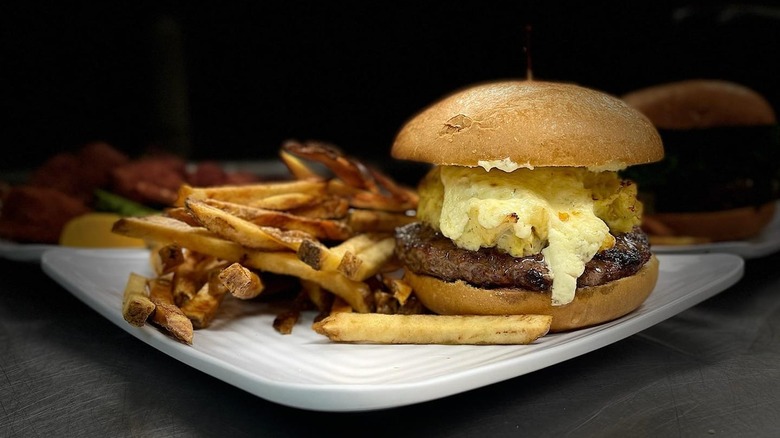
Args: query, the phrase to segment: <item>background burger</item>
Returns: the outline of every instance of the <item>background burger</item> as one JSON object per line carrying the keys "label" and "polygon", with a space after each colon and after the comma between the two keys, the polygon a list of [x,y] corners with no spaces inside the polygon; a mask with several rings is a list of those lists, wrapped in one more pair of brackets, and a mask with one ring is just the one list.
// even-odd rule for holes
{"label": "background burger", "polygon": [[392,148],[392,157],[433,164],[419,185],[418,221],[398,229],[396,252],[419,299],[428,309],[441,314],[552,314],[552,332],[598,324],[625,315],[642,304],[655,286],[659,266],[640,227],[642,206],[636,197],[636,185],[619,177],[617,172],[631,165],[653,162],[663,158],[663,147],[657,131],[646,117],[616,98],[597,91],[570,84],[536,81],[504,81],[471,86],[444,98],[415,115],[399,131]]}
{"label": "background burger", "polygon": [[666,155],[663,161],[648,166],[627,170],[625,175],[638,183],[645,208],[644,226],[653,243],[665,244],[736,240],[751,238],[759,234],[771,220],[775,212],[776,201],[780,196],[780,146],[775,114],[767,100],[757,92],[743,85],[721,80],[694,79],[656,85],[634,91],[623,96],[625,101],[646,115],[657,127],[664,142]]}

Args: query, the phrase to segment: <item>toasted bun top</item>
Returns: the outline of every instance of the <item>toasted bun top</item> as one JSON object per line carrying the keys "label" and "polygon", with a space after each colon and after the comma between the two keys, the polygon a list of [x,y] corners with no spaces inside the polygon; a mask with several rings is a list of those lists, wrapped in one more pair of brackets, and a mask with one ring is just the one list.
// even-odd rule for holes
{"label": "toasted bun top", "polygon": [[767,100],[757,92],[745,86],[724,80],[692,79],[651,86],[631,92],[622,97],[626,102],[643,113],[660,129],[699,129],[716,127],[768,125],[776,123],[776,117],[773,109]]}
{"label": "toasted bun top", "polygon": [[518,80],[487,83],[468,87],[446,97],[423,110],[407,122],[398,133],[392,148],[392,157],[441,165],[482,166],[502,162],[509,167],[577,166],[609,170],[619,170],[629,165],[653,162],[663,158],[662,142],[656,129],[648,119],[622,101],[605,93],[571,84],[539,81],[522,81]]}

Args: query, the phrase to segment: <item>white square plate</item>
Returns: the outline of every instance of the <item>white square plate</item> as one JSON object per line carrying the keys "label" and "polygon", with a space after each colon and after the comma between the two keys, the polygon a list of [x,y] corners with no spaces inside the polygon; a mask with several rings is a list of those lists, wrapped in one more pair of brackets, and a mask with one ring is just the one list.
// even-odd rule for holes
{"label": "white square plate", "polygon": [[142,250],[78,250],[61,248],[48,251],[42,256],[42,269],[51,277],[85,303],[124,330],[153,347],[188,365],[264,399],[288,406],[317,411],[365,411],[403,406],[445,397],[529,373],[603,347],[654,325],[716,294],[737,282],[744,273],[744,260],[738,256],[726,254],[660,255],[659,284],[645,303],[634,312],[615,321],[591,328],[545,336],[532,345],[508,346],[384,345],[339,344],[315,333],[310,327],[314,314],[306,314],[290,335],[281,335],[271,327],[275,314],[264,303],[240,301],[227,296],[212,327],[195,332],[193,346],[181,345],[150,325],[140,328],[129,325],[121,316],[122,293],[130,272],[151,276],[148,251]]}

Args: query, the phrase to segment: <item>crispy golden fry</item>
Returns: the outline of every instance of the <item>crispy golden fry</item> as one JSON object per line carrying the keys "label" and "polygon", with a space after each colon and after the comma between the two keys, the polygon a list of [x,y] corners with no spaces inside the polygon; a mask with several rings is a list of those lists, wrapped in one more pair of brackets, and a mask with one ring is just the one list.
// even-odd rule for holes
{"label": "crispy golden fry", "polygon": [[308,298],[308,292],[304,287],[298,294],[294,300],[289,310],[283,312],[276,316],[273,322],[273,326],[276,331],[282,334],[291,334],[294,326],[300,318],[301,312],[307,308],[309,303]]}
{"label": "crispy golden fry", "polygon": [[382,282],[388,289],[392,293],[394,298],[402,305],[406,303],[413,291],[411,285],[401,279],[382,274],[381,278]]}
{"label": "crispy golden fry", "polygon": [[344,298],[356,310],[362,312],[370,312],[372,305],[370,289],[365,283],[352,280],[337,272],[315,270],[300,260],[291,252],[272,252],[253,250],[227,240],[221,239],[204,228],[192,227],[177,220],[160,216],[150,216],[146,217],[130,217],[122,218],[114,224],[114,232],[137,237],[143,235],[163,241],[171,242],[175,241],[192,251],[230,262],[239,262],[247,267],[278,274],[294,276],[319,283],[329,291]]}
{"label": "crispy golden fry", "polygon": [[281,160],[293,177],[298,180],[323,180],[323,178],[313,169],[298,157],[288,152],[282,148],[279,154]]}
{"label": "crispy golden fry", "polygon": [[369,169],[359,161],[349,158],[335,146],[320,142],[315,142],[311,141],[304,143],[293,141],[287,141],[282,147],[283,151],[300,158],[304,158],[318,162],[324,165],[329,169],[340,179],[350,186],[360,189],[368,189],[374,191],[378,191],[373,177]]}
{"label": "crispy golden fry", "polygon": [[337,179],[332,179],[327,182],[327,189],[330,194],[346,198],[351,206],[357,208],[378,210],[396,212],[405,212],[416,208],[416,198],[395,198],[382,194],[359,189],[348,185],[342,181]]}
{"label": "crispy golden fry", "polygon": [[280,211],[285,211],[297,209],[303,209],[312,207],[321,203],[321,196],[317,194],[299,193],[287,193],[283,194],[275,195],[254,200],[246,204],[246,206],[256,208]]}
{"label": "crispy golden fry", "polygon": [[192,226],[202,226],[189,210],[182,206],[183,207],[176,207],[168,208],[164,210],[163,215],[180,221]]}
{"label": "crispy golden fry", "polygon": [[[387,250],[387,239],[392,239],[391,235],[376,233],[366,233],[357,235],[334,246],[329,248],[317,240],[305,239],[297,250],[297,257],[316,270],[339,271],[343,273],[353,280],[361,281],[376,273],[372,264],[378,260],[369,260],[369,266],[361,267],[364,260],[357,254],[363,251],[368,251],[368,257],[378,258],[378,254]],[[373,246],[378,248],[370,250]]]}
{"label": "crispy golden fry", "polygon": [[159,257],[160,271],[163,274],[173,272],[176,268],[185,263],[185,256],[182,247],[177,244],[168,244],[170,245],[165,245],[159,248],[156,252]]}
{"label": "crispy golden fry", "polygon": [[246,205],[258,199],[266,198],[277,195],[290,193],[317,194],[326,195],[327,182],[312,180],[302,180],[298,181],[282,181],[233,186],[226,186],[199,188],[186,185],[180,186],[174,206],[182,207],[187,199],[212,199]]}
{"label": "crispy golden fry", "polygon": [[394,257],[395,239],[393,236],[387,236],[373,245],[356,254],[351,252],[346,253],[337,269],[350,279],[358,281],[362,281],[379,273],[388,261]]}
{"label": "crispy golden fry", "polygon": [[[221,210],[225,216],[231,216],[259,226],[278,228],[284,230],[293,230],[302,231],[318,238],[330,240],[343,240],[352,236],[353,232],[343,221],[311,218],[299,216],[284,212],[258,208],[227,202],[215,200],[206,200],[202,201],[188,200],[186,204],[192,208],[199,205],[207,205],[214,209]],[[198,213],[194,212],[199,218]]]}
{"label": "crispy golden fry", "polygon": [[391,344],[528,344],[548,333],[552,317],[548,315],[503,315],[499,316],[473,315],[387,315],[375,313],[366,314],[346,313],[334,313],[313,325],[313,329],[318,333],[327,336],[330,340],[341,342]]}
{"label": "crispy golden fry", "polygon": [[334,295],[326,291],[320,284],[306,280],[300,280],[302,290],[306,293],[310,302],[320,311],[329,311]]}
{"label": "crispy golden fry", "polygon": [[337,313],[352,313],[354,309],[350,306],[348,302],[341,298],[342,297],[335,296],[331,303],[330,314]]}
{"label": "crispy golden fry", "polygon": [[[178,220],[159,215],[140,217],[124,217],[115,222],[112,229],[116,233],[134,237],[149,239],[164,244],[176,243],[186,248],[206,254],[216,254],[220,258],[225,258],[232,261],[239,261],[245,251],[243,247],[236,243],[220,238],[210,231],[203,227],[194,227]],[[197,248],[203,248],[208,250],[202,251]]]}
{"label": "crispy golden fry", "polygon": [[185,261],[174,270],[172,281],[172,291],[175,304],[180,306],[188,300],[193,298],[208,279],[209,272],[214,269],[218,269],[224,262],[209,256],[207,256],[189,251],[185,251]]}
{"label": "crispy golden fry", "polygon": [[338,266],[341,260],[342,256],[336,253],[314,238],[302,240],[296,253],[297,257],[302,261],[311,267],[316,270],[322,270],[329,266]]}
{"label": "crispy golden fry", "polygon": [[174,303],[180,306],[185,302],[193,298],[205,282],[204,277],[204,273],[196,269],[197,265],[193,258],[176,269],[173,276],[172,285]]}
{"label": "crispy golden fry", "polygon": [[350,208],[348,200],[341,197],[328,195],[320,198],[320,202],[309,206],[294,208],[287,211],[289,213],[301,217],[319,219],[346,219]]}
{"label": "crispy golden fry", "polygon": [[251,299],[256,297],[264,290],[264,285],[260,277],[254,272],[237,263],[233,263],[221,271],[218,276],[219,279],[228,291],[235,297],[241,299]]}
{"label": "crispy golden fry", "polygon": [[147,289],[147,278],[135,273],[131,273],[126,284],[123,295],[122,314],[124,319],[130,324],[138,327],[142,327],[155,309],[155,305],[149,298],[149,293]]}
{"label": "crispy golden fry", "polygon": [[[298,250],[299,257],[304,250],[309,250],[308,258],[310,266],[319,266],[319,269],[326,271],[337,271],[343,260],[346,255],[350,254],[354,255],[376,244],[386,238],[388,234],[372,233],[359,234],[344,241],[333,247],[327,248],[322,245],[311,244],[309,248],[302,248]],[[358,260],[351,260],[352,265],[361,262]]]}
{"label": "crispy golden fry", "polygon": [[150,299],[156,306],[151,318],[152,322],[164,329],[176,339],[187,344],[191,344],[193,337],[193,325],[189,318],[187,318],[179,307],[174,304],[171,289],[171,285],[170,281],[157,278],[150,281]]}
{"label": "crispy golden fry", "polygon": [[240,217],[226,212],[219,208],[210,205],[203,201],[187,200],[185,205],[205,227],[216,235],[239,244],[247,248],[269,251],[277,251],[287,249],[296,250],[302,239],[310,236],[300,232],[283,231],[269,227],[261,227]]}
{"label": "crispy golden fry", "polygon": [[413,222],[417,220],[415,216],[404,213],[382,211],[361,209],[353,209],[348,213],[347,220],[347,224],[355,233],[370,232],[385,232],[392,233],[396,228]]}
{"label": "crispy golden fry", "polygon": [[211,324],[223,299],[227,292],[227,288],[218,280],[218,271],[210,271],[210,277],[193,298],[182,304],[181,310],[191,321],[193,326],[198,329],[206,328]]}

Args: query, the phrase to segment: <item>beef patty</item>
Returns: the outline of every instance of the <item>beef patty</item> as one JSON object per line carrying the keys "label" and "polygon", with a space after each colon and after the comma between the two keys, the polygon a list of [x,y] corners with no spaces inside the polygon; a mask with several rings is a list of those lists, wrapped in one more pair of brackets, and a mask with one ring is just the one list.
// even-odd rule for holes
{"label": "beef patty", "polygon": [[[538,254],[517,258],[493,248],[482,248],[476,252],[459,248],[449,239],[431,227],[419,221],[399,228],[396,232],[396,255],[411,272],[437,277],[446,281],[462,280],[480,288],[492,288],[509,287],[542,292],[550,291],[552,281],[548,268],[542,255]],[[631,232],[617,235],[615,246],[599,252],[585,266],[584,272],[578,279],[578,287],[595,286],[635,274],[651,257],[650,247],[647,236],[636,226]]]}

